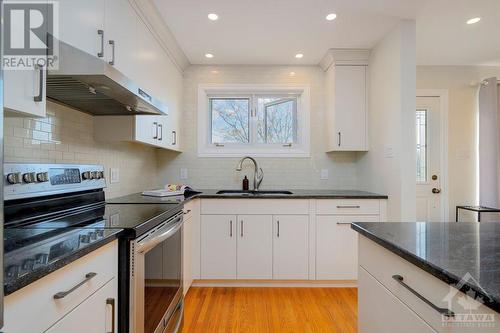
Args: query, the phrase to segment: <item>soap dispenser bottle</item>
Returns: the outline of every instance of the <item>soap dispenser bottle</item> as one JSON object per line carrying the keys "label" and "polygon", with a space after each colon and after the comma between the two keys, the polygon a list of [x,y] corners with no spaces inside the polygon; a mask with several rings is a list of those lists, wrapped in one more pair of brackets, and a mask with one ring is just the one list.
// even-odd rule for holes
{"label": "soap dispenser bottle", "polygon": [[242,183],[242,189],[245,191],[249,190],[249,181],[246,175],[245,175],[243,180]]}

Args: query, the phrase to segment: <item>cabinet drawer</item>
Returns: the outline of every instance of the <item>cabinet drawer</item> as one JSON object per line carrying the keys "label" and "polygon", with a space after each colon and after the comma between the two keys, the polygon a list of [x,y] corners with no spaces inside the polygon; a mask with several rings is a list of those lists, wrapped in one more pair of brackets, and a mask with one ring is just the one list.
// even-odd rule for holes
{"label": "cabinet drawer", "polygon": [[285,215],[294,215],[309,214],[309,200],[305,199],[202,199],[201,204],[201,214],[235,214],[250,215],[254,214],[263,215],[281,214]]}
{"label": "cabinet drawer", "polygon": [[[46,330],[108,282],[117,276],[117,255],[118,245],[116,240],[50,274],[10,295],[5,298],[5,321],[4,332],[41,332]],[[54,295],[61,292],[68,291],[83,281],[88,273],[97,274],[61,299],[54,299]]]}
{"label": "cabinet drawer", "polygon": [[183,208],[184,215],[184,219],[185,221],[188,220],[193,217],[194,212],[195,208],[195,200],[190,201],[184,205],[184,210]]}
{"label": "cabinet drawer", "polygon": [[[366,270],[400,300],[438,332],[477,332],[478,327],[443,327],[442,317],[440,313],[424,302],[393,278],[394,274],[402,276],[406,284],[437,307],[449,309],[458,314],[495,314],[495,312],[442,281],[363,236],[359,238],[359,259],[360,271]],[[481,332],[498,332],[498,328],[481,327]],[[473,310],[466,310],[459,302],[465,300],[470,304]]]}
{"label": "cabinet drawer", "polygon": [[378,215],[380,212],[380,201],[372,199],[351,199],[335,200],[321,199],[316,201],[316,213],[319,215],[333,214],[337,215],[342,214],[351,214],[362,215],[367,214]]}

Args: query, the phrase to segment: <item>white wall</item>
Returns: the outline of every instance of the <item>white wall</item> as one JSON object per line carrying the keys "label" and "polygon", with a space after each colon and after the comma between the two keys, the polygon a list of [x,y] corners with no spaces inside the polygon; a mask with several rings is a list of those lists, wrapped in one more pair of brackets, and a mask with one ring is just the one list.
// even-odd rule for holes
{"label": "white wall", "polygon": [[415,52],[415,21],[402,21],[399,25],[379,42],[371,52],[369,66],[369,128],[370,148],[369,152],[361,154],[358,166],[358,182],[360,189],[383,193],[389,195],[388,208],[388,221],[415,221],[416,210],[415,205],[415,123],[415,71],[416,67]]}
{"label": "white wall", "polygon": [[120,182],[113,184],[108,183],[106,194],[108,198],[136,192],[149,188],[157,186],[157,166],[155,149],[144,145],[129,143],[120,143],[108,144],[95,142],[93,138],[93,116],[48,101],[47,106],[47,116],[43,118],[32,118],[8,117],[4,118],[4,162],[60,163],[104,164],[106,171],[106,175],[109,179],[109,168],[120,168]]}
{"label": "white wall", "polygon": [[[191,66],[184,72],[184,95],[182,129],[182,154],[171,153],[164,151],[158,152],[160,179],[162,183],[173,183],[182,182],[198,188],[240,188],[242,176],[247,175],[251,181],[254,171],[249,163],[242,172],[234,171],[239,158],[197,158],[197,102],[198,85],[207,83],[246,84],[273,84],[290,83],[311,85],[311,158],[261,158],[257,159],[265,174],[262,188],[275,188],[352,189],[357,188],[356,178],[356,155],[352,153],[324,153],[326,147],[324,97],[324,72],[317,66],[302,66],[298,67],[278,66]],[[188,168],[189,180],[180,180],[180,168]],[[329,169],[329,180],[320,180],[320,169]]]}
{"label": "white wall", "polygon": [[460,205],[467,205],[476,204],[477,190],[476,186],[477,158],[477,131],[476,127],[477,113],[477,97],[478,87],[477,83],[486,78],[495,76],[500,79],[500,67],[478,66],[417,66],[417,89],[447,89],[449,93],[448,138],[449,215],[452,221],[455,217],[455,206]]}

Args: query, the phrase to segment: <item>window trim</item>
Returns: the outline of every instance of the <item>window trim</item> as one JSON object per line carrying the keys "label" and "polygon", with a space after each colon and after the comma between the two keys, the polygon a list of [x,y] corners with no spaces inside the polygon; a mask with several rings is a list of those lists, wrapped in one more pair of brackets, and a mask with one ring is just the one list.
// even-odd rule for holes
{"label": "window trim", "polygon": [[[310,157],[310,87],[306,85],[283,84],[279,85],[269,84],[200,84],[198,87],[198,112],[197,116],[198,130],[198,136],[197,140],[199,157],[238,157],[249,155],[256,157]],[[296,108],[297,118],[297,122],[296,126],[301,130],[297,132],[297,138],[298,142],[289,147],[286,147],[280,144],[224,144],[224,146],[217,146],[211,143],[211,128],[210,97],[226,97],[243,98],[254,95],[273,95],[294,94],[297,98]],[[254,105],[250,105],[252,109],[256,107]],[[250,110],[250,113],[255,112],[255,110]]]}

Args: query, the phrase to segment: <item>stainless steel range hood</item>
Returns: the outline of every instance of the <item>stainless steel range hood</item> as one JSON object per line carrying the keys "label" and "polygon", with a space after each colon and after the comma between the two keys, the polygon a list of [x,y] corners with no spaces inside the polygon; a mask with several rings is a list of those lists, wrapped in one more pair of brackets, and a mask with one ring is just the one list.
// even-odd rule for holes
{"label": "stainless steel range hood", "polygon": [[59,40],[59,65],[57,70],[48,70],[47,77],[47,98],[90,114],[95,115],[165,115],[169,112],[166,106],[135,84],[115,68],[100,58],[82,51]]}

